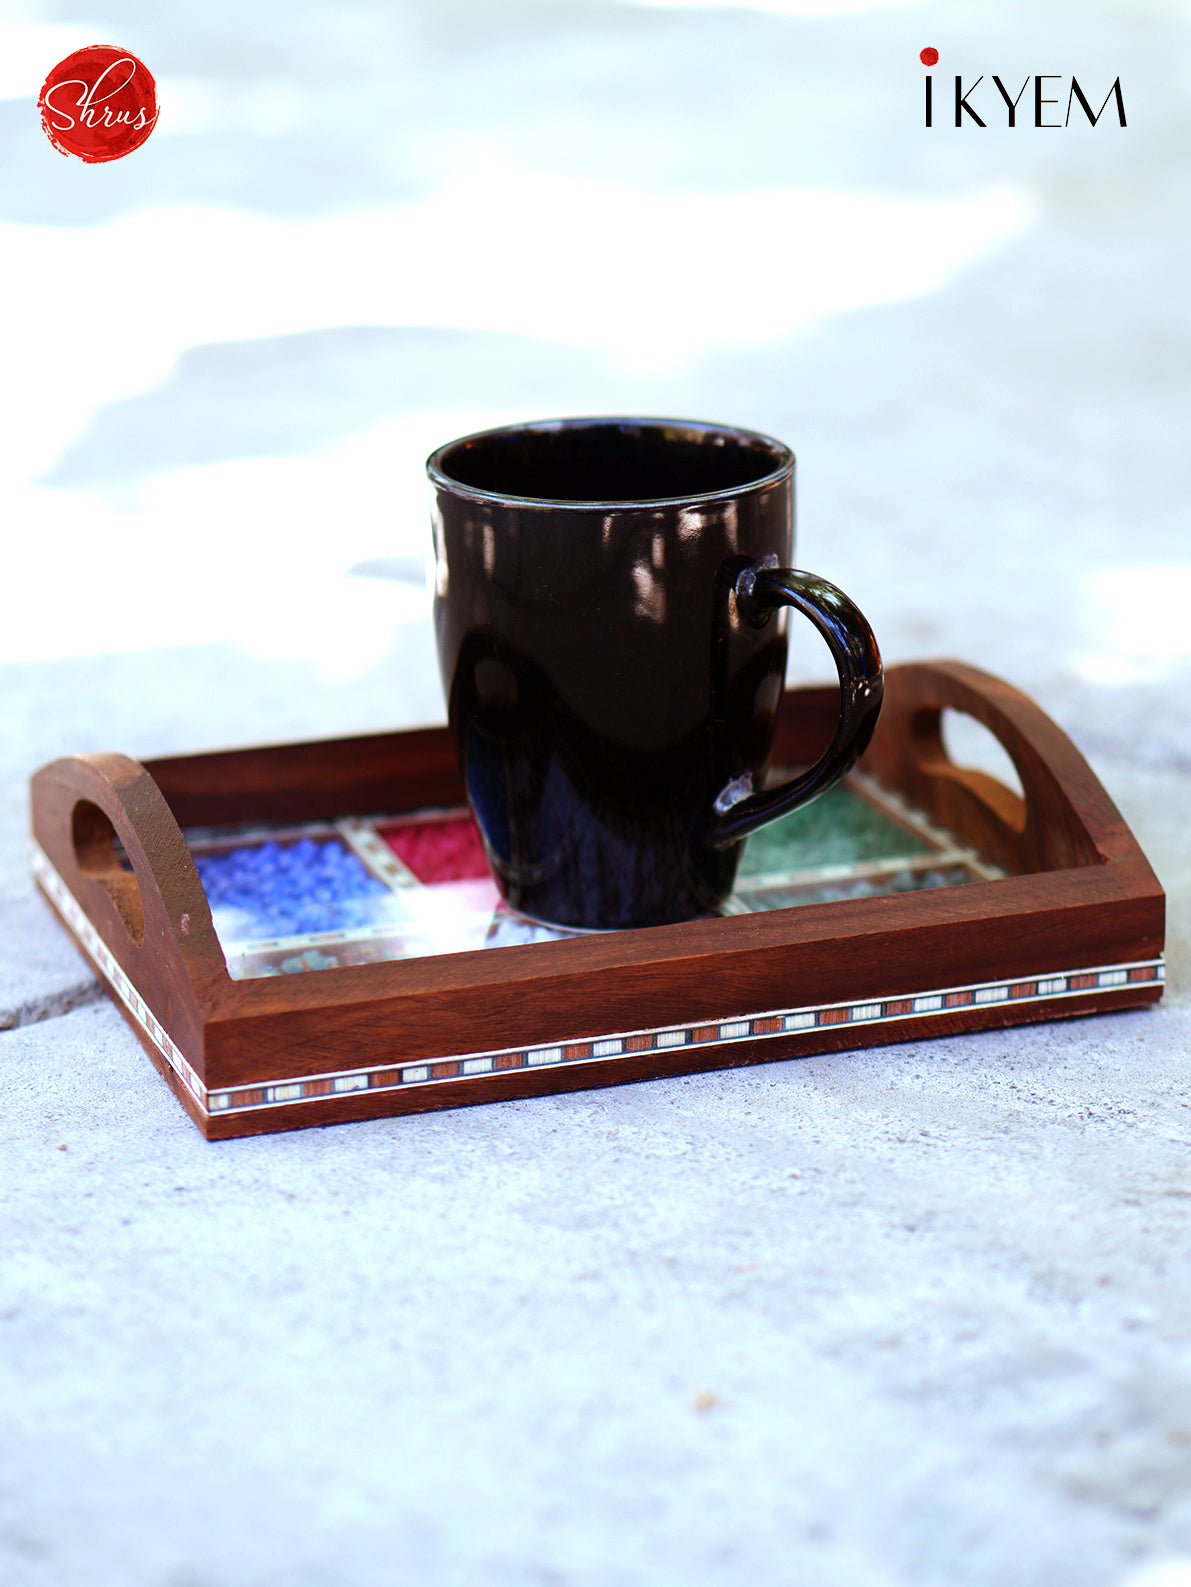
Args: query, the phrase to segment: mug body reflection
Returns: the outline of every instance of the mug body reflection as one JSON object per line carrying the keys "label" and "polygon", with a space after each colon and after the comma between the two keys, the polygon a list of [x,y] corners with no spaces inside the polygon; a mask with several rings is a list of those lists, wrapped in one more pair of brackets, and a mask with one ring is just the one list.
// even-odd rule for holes
{"label": "mug body reflection", "polygon": [[785,596],[764,601],[751,596],[753,578],[790,567],[793,528],[793,455],[782,443],[748,432],[695,423],[630,419],[585,419],[517,426],[453,441],[432,456],[436,637],[450,721],[471,805],[499,886],[510,906],[533,919],[584,930],[659,925],[716,911],[732,889],[744,830],[761,823],[751,818],[767,764],[786,657]]}

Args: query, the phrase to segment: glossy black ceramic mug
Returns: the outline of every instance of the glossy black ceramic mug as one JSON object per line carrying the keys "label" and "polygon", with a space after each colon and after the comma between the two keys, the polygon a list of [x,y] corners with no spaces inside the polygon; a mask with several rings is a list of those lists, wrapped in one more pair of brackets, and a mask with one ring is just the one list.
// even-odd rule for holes
{"label": "glossy black ceramic mug", "polygon": [[[762,435],[700,423],[594,417],[528,424],[471,435],[438,449],[427,462],[433,489],[436,634],[450,721],[471,805],[495,875],[509,906],[536,920],[575,928],[608,929],[669,923],[715,911],[731,891],[744,837],[826,790],[850,768],[872,737],[883,695],[880,655],[868,623],[846,594],[810,573],[791,571],[794,457],[786,445]],[[810,617],[831,648],[841,683],[841,713],[833,743],[817,765],[777,788],[761,791],[786,664],[785,606]]]}

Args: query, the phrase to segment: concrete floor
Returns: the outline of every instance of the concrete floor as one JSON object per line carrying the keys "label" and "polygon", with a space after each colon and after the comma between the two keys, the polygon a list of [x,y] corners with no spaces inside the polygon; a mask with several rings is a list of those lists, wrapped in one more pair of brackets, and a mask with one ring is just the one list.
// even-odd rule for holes
{"label": "concrete floor", "polygon": [[[156,7],[130,0],[77,14],[51,4],[0,11],[0,260],[6,389],[0,476],[9,576],[0,654],[0,1579],[6,1587],[371,1587],[371,1583],[895,1587],[1185,1587],[1191,1580],[1191,1090],[1191,838],[1191,551],[1186,520],[1191,406],[1191,17],[1172,4],[821,7],[483,3]],[[1169,892],[1168,991],[1158,1010],[578,1095],[206,1146],[30,889],[25,849],[27,776],[53,755],[102,747],[149,754],[404,726],[443,717],[420,564],[426,530],[421,460],[435,443],[489,420],[594,411],[670,412],[751,424],[788,438],[799,455],[800,561],[845,586],[871,617],[888,660],[956,654],[1023,686],[1071,733],[1132,825]],[[108,167],[63,161],[41,134],[31,96],[54,60],[101,36],[136,51],[159,78],[163,119],[141,151]],[[988,80],[1074,72],[1098,103],[1119,73],[1130,125],[997,126]],[[983,74],[989,128],[922,127],[922,46],[937,46],[936,93]],[[791,675],[824,675],[814,637],[798,637]]]}

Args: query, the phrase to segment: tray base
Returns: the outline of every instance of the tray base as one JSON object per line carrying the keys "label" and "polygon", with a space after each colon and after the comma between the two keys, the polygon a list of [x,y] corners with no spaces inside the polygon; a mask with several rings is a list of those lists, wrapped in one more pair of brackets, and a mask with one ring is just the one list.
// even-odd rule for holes
{"label": "tray base", "polygon": [[[34,873],[39,886],[195,1123],[211,1139],[517,1098],[1143,1006],[1162,996],[1164,894],[1127,827],[1070,741],[1023,694],[956,662],[890,668],[883,717],[849,797],[867,812],[851,832],[827,802],[818,808],[825,827],[772,835],[742,865],[737,894],[726,916],[643,930],[541,939],[492,936],[491,892],[455,833],[462,872],[430,871],[418,824],[458,820],[463,788],[445,729],[137,763],[119,755],[73,757],[43,769],[33,781]],[[389,924],[360,920],[322,932],[305,906],[320,890],[288,882],[261,900],[220,889],[254,847],[278,876],[292,857],[355,878]],[[992,730],[1015,762],[1025,797],[947,759],[939,728],[943,709],[966,711]],[[776,759],[805,765],[835,721],[834,690],[791,690],[779,714]],[[470,910],[468,932],[452,940],[451,902]]]}

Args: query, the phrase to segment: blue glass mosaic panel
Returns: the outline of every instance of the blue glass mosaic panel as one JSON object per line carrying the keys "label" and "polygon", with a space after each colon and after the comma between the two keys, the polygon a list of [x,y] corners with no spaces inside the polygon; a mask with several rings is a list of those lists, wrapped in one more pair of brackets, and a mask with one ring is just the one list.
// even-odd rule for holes
{"label": "blue glass mosaic panel", "polygon": [[337,836],[319,841],[308,837],[286,845],[272,840],[212,853],[195,853],[194,857],[221,941],[249,941],[366,927],[409,917],[409,912],[392,889],[371,873]]}

